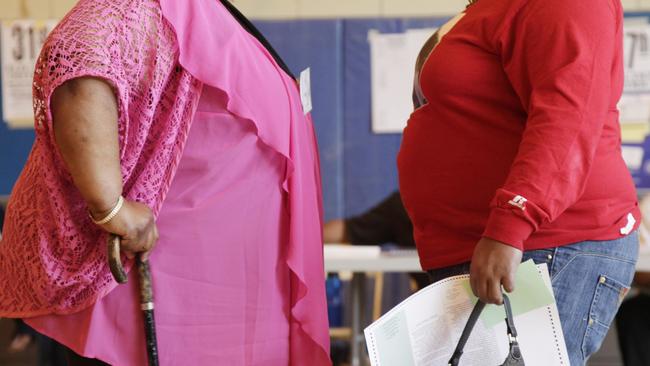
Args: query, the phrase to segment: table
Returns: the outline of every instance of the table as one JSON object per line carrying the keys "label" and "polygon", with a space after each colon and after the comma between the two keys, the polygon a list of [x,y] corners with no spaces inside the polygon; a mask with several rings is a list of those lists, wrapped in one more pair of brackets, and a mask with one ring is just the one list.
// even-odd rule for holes
{"label": "table", "polygon": [[348,271],[353,273],[351,284],[352,326],[351,349],[351,366],[360,366],[362,357],[364,351],[363,346],[365,342],[363,331],[362,316],[362,311],[364,304],[365,272],[415,272],[422,271],[416,250],[403,250],[382,252],[377,246],[352,246],[327,244],[324,251],[325,263],[325,272],[331,272]]}

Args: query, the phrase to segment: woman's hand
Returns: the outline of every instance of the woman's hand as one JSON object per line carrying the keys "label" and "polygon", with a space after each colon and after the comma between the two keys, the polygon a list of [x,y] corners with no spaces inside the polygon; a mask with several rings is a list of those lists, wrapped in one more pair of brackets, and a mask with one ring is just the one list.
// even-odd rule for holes
{"label": "woman's hand", "polygon": [[509,293],[515,290],[515,273],[521,261],[523,252],[513,247],[501,242],[487,238],[482,238],[475,247],[470,269],[470,281],[472,290],[475,296],[479,297],[483,302],[491,304],[502,304],[502,294],[501,285]]}
{"label": "woman's hand", "polygon": [[[142,253],[142,259],[146,260],[149,254],[154,247],[159,237],[157,227],[151,210],[146,206],[137,202],[125,200],[124,205],[116,216],[109,222],[100,226],[105,230],[118,236],[121,238],[121,249],[129,258],[133,259],[136,253]],[[97,219],[103,217],[107,213],[95,214],[93,212],[93,217]]]}

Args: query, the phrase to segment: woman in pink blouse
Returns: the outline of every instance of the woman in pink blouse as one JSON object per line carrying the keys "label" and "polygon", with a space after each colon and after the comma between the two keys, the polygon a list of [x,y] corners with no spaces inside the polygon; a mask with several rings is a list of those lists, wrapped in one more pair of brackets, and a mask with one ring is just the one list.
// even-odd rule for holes
{"label": "woman in pink blouse", "polygon": [[81,0],[50,35],[35,68],[34,89],[36,141],[24,170],[12,192],[0,252],[0,316],[25,318],[31,326],[70,348],[73,364],[146,365],[144,340],[135,279],[118,288],[106,264],[105,245],[109,233],[120,235],[129,268],[136,253],[151,257],[161,365],[323,365],[330,364],[322,262],[320,177],[316,144],[311,118],[302,111],[298,88],[288,70],[259,33],[227,1],[193,0]]}

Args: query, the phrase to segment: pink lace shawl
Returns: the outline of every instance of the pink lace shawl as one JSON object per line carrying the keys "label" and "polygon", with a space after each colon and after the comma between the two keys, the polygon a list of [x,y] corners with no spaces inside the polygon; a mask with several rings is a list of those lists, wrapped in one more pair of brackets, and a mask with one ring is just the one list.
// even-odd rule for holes
{"label": "pink lace shawl", "polygon": [[49,106],[52,92],[65,81],[82,76],[101,77],[112,84],[119,99],[119,136],[125,197],[148,204],[158,214],[174,175],[204,83],[224,91],[229,97],[228,110],[255,124],[260,140],[287,158],[288,168],[284,186],[289,195],[291,217],[290,238],[287,262],[292,272],[291,364],[329,364],[329,342],[324,287],[322,247],[322,209],[318,155],[311,120],[302,113],[295,83],[286,76],[285,85],[291,111],[290,121],[272,124],[261,113],[278,100],[261,94],[258,88],[245,88],[241,78],[265,78],[255,74],[255,62],[237,42],[239,25],[217,0],[81,0],[49,36],[37,63],[34,80],[34,99],[36,140],[23,172],[14,188],[8,208],[4,237],[0,247],[0,316],[27,317],[48,314],[70,314],[89,306],[117,286],[108,270],[105,254],[106,235],[89,221],[84,202],[67,173],[54,143]]}

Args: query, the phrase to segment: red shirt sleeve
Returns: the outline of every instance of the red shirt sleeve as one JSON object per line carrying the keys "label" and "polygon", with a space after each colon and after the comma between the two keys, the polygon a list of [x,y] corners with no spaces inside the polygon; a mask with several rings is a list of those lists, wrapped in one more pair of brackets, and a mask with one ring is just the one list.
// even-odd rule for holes
{"label": "red shirt sleeve", "polygon": [[614,61],[622,55],[621,43],[617,39],[621,34],[622,11],[617,1],[607,0],[590,1],[544,0],[527,0],[496,36],[497,46],[501,54],[504,69],[527,114],[526,125],[517,155],[504,185],[496,192],[483,236],[497,240],[524,250],[524,241],[544,223],[551,222],[580,198],[586,184],[605,121],[616,116],[616,104],[620,93],[612,82]]}

